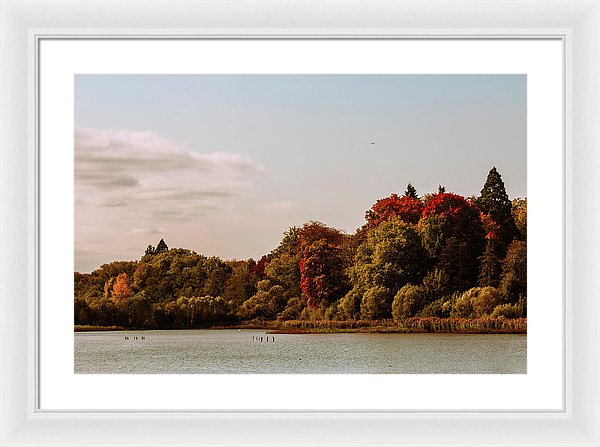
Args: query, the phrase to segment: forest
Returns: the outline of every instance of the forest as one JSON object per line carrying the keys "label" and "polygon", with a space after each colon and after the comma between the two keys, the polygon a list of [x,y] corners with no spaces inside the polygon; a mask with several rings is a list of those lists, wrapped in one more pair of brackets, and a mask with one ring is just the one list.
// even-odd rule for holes
{"label": "forest", "polygon": [[376,326],[408,331],[525,332],[527,306],[527,198],[509,199],[500,173],[494,167],[490,170],[479,196],[465,197],[449,192],[441,185],[437,192],[420,195],[409,182],[403,195],[395,194],[377,200],[365,214],[365,223],[353,235],[314,221],[286,230],[278,246],[257,260],[224,260],[181,248],[169,248],[162,238],[156,246],[149,245],[139,260],[109,262],[90,273],[74,273],[74,318],[76,327],[106,327],[164,329],[223,327],[242,327],[352,329]]}

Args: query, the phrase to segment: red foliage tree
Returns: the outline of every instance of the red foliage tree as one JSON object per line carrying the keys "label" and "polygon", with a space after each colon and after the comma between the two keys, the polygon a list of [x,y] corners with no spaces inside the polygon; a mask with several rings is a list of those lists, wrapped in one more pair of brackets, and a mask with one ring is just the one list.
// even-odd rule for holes
{"label": "red foliage tree", "polygon": [[422,217],[427,218],[435,215],[445,217],[457,222],[461,218],[465,211],[475,207],[468,203],[464,197],[453,193],[437,193],[427,203],[423,210]]}
{"label": "red foliage tree", "polygon": [[299,265],[301,275],[300,282],[300,287],[306,300],[308,305],[312,307],[317,307],[321,304],[329,304],[343,296],[347,291],[347,280],[345,276],[345,267],[340,256],[340,249],[327,243],[324,239],[320,239],[309,246],[305,249],[303,258],[300,260]]}
{"label": "red foliage tree", "polygon": [[300,287],[304,297],[310,306],[317,307],[321,304],[329,304],[344,295],[348,288],[348,282],[345,271],[350,259],[348,255],[349,237],[341,231],[318,222],[309,222],[298,231],[298,248],[301,258],[299,262],[300,274]]}
{"label": "red foliage tree", "polygon": [[347,237],[343,232],[319,222],[311,221],[311,222],[304,224],[302,228],[298,231],[298,250],[303,251],[308,247],[315,242],[320,240],[324,240],[330,245],[338,247],[343,245]]}
{"label": "red foliage tree", "polygon": [[[484,231],[484,224],[480,210],[475,204],[466,199],[462,196],[452,193],[439,193],[432,196],[425,206],[422,215],[422,220],[424,221],[433,216],[438,216],[448,222],[453,229],[453,235],[462,238],[466,237],[468,239],[476,234],[478,235]],[[488,229],[493,232],[493,227],[492,222],[487,221],[489,225]]]}
{"label": "red foliage tree", "polygon": [[489,214],[481,212],[476,204],[473,197],[466,199],[459,195],[451,193],[439,193],[432,196],[425,206],[422,216],[425,219],[432,216],[440,216],[446,218],[459,230],[469,231],[479,221],[483,229],[486,239],[490,240],[494,240],[498,239],[500,232],[500,227]]}
{"label": "red foliage tree", "polygon": [[250,270],[252,274],[253,273],[258,275],[262,277],[264,274],[265,268],[269,262],[267,256],[263,255],[258,262],[257,262],[253,265],[250,266]]}
{"label": "red foliage tree", "polygon": [[423,205],[421,201],[415,198],[406,195],[401,197],[396,194],[390,196],[379,200],[373,205],[371,209],[366,212],[365,216],[368,228],[373,228],[381,223],[399,217],[404,223],[416,224],[419,220],[423,211]]}

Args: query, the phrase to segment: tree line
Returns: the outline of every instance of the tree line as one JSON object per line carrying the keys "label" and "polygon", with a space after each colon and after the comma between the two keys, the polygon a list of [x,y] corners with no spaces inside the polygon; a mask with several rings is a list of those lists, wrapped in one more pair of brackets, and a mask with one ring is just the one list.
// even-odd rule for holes
{"label": "tree line", "polygon": [[392,319],[398,322],[417,317],[462,318],[521,318],[526,316],[527,274],[527,199],[510,200],[500,175],[494,166],[489,173],[479,196],[466,198],[439,187],[437,192],[420,196],[410,182],[403,195],[394,194],[376,201],[365,214],[365,224],[352,235],[318,222],[309,222],[300,227],[289,228],[276,248],[258,260],[223,260],[180,248],[170,249],[162,238],[156,247],[149,245],[140,260],[110,262],[89,273],[74,273],[75,325],[116,326],[143,328],[188,328],[256,322],[300,320],[342,320],[347,321]]}

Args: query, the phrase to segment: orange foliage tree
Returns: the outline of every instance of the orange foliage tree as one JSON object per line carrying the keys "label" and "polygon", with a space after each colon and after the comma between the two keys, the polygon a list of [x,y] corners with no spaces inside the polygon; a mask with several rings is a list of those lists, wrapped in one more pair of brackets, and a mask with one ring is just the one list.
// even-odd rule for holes
{"label": "orange foliage tree", "polygon": [[132,290],[130,286],[127,274],[123,272],[117,276],[112,289],[112,295],[113,299],[117,300],[121,300],[125,299],[130,298],[133,294]]}

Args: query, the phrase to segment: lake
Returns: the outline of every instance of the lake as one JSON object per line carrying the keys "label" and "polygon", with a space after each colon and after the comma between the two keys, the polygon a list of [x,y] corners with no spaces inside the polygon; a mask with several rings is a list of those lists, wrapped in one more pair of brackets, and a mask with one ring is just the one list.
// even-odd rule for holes
{"label": "lake", "polygon": [[260,330],[236,330],[202,330],[81,332],[75,333],[75,373],[130,374],[274,374],[282,373],[337,374],[521,374],[527,373],[527,335],[501,334],[464,335],[460,334],[373,334],[351,333],[327,334],[269,334]]}

